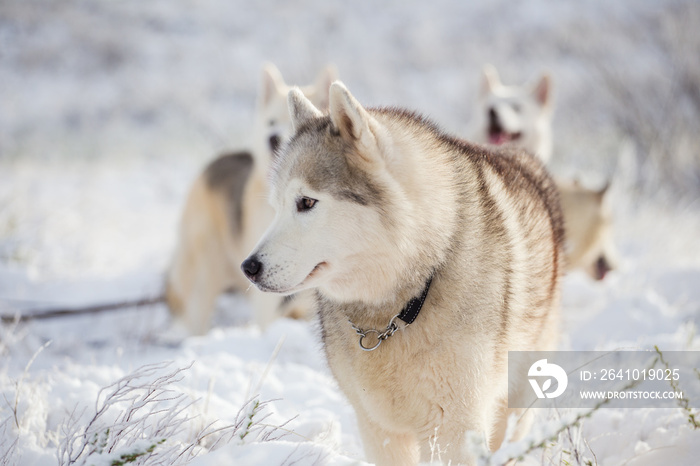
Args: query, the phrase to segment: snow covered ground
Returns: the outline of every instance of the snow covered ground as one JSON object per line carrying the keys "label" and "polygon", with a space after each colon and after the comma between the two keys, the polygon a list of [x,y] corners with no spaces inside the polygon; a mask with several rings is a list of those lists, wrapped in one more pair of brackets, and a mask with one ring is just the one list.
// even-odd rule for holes
{"label": "snow covered ground", "polygon": [[[581,44],[601,62],[622,63],[636,90],[665,85],[661,53],[645,41],[645,21],[685,7],[683,2],[446,2],[390,2],[378,11],[370,2],[357,2],[351,10],[339,3],[310,0],[272,3],[213,0],[173,2],[7,1],[0,4],[0,307],[4,316],[21,310],[84,305],[157,295],[175,241],[175,226],[186,190],[204,162],[222,148],[245,146],[261,63],[274,61],[290,81],[306,81],[326,62],[333,61],[351,90],[367,104],[398,104],[421,110],[449,130],[466,137],[482,63],[492,62],[502,70],[506,82],[521,82],[549,68],[557,86],[555,170],[599,182],[618,167],[614,184],[615,232],[623,266],[599,284],[576,271],[564,283],[562,350],[624,349],[700,350],[697,328],[700,317],[700,206],[696,193],[675,191],[661,184],[638,195],[638,177],[649,173],[630,155],[616,126],[608,94],[600,93]],[[110,464],[121,455],[153,450],[148,464],[184,463],[194,454],[193,465],[362,464],[364,456],[353,412],[326,368],[313,323],[281,320],[263,333],[248,323],[249,310],[241,297],[222,297],[216,327],[207,335],[168,346],[159,338],[169,321],[164,305],[0,326],[0,465],[51,465],[75,458],[84,443],[90,464]],[[530,449],[573,419],[577,412],[539,412],[531,437],[480,460],[494,465],[525,452],[522,464],[691,465],[700,457],[700,433],[689,424],[687,411],[681,409],[599,410],[538,448]],[[124,431],[126,412],[136,430]]]}

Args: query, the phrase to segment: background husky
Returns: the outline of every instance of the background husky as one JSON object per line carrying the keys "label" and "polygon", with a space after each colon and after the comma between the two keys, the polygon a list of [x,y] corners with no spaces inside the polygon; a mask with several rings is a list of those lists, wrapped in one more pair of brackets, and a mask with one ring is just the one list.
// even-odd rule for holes
{"label": "background husky", "polygon": [[523,86],[506,86],[501,83],[497,70],[492,65],[485,65],[483,71],[483,80],[480,91],[478,109],[476,114],[473,140],[482,143],[511,145],[526,149],[546,163],[550,160],[552,152],[552,120],[553,102],[550,76],[544,73],[534,84]]}
{"label": "background husky", "polygon": [[[289,90],[278,70],[269,63],[263,70],[255,118],[253,151],[223,155],[210,163],[195,181],[188,195],[180,224],[179,237],[173,261],[167,275],[166,298],[171,312],[181,320],[190,332],[200,334],[207,332],[217,296],[226,289],[246,290],[249,286],[238,266],[273,218],[273,212],[267,201],[268,188],[267,176],[270,163],[281,143],[289,137],[291,126],[286,96]],[[281,300],[275,296],[265,295],[252,288],[247,294],[252,301],[255,320],[263,327],[275,318]],[[335,77],[335,69],[329,66],[320,73],[314,85],[302,88],[303,93],[322,108],[326,108],[328,87]]]}
{"label": "background husky", "polygon": [[[330,88],[330,114],[325,116],[296,89],[289,94],[295,134],[275,164],[270,198],[276,210],[275,220],[241,268],[260,290],[283,294],[316,287],[323,340],[331,370],[356,411],[368,460],[387,465],[408,465],[430,460],[430,444],[439,428],[438,440],[444,461],[471,462],[465,439],[468,430],[485,434],[492,449],[498,448],[505,434],[508,350],[552,349],[556,343],[563,234],[561,214],[555,186],[537,159],[517,151],[493,151],[452,138],[418,115],[395,109],[364,109],[339,81]],[[382,331],[410,299],[421,295],[425,305],[415,321],[372,352],[361,351],[354,326]],[[521,422],[519,435],[527,428],[527,421]]]}
{"label": "background husky", "polygon": [[557,179],[557,186],[559,190],[562,209],[564,216],[567,236],[566,249],[567,265],[568,269],[582,269],[595,280],[603,280],[608,272],[617,268],[618,264],[618,252],[612,241],[612,217],[609,200],[610,193],[609,184],[600,190],[593,190],[582,186],[577,182],[568,183]]}

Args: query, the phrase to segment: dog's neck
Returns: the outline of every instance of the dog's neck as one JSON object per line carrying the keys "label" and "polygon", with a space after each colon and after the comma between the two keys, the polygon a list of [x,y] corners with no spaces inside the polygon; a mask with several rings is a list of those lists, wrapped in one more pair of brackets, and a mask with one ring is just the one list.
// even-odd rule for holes
{"label": "dog's neck", "polygon": [[401,328],[400,325],[406,327],[414,322],[418,317],[426,299],[433,279],[432,274],[425,285],[421,294],[410,299],[401,312],[392,317],[385,328],[361,328],[350,319],[347,320],[358,336],[358,343],[361,350],[368,351],[373,351],[379,347],[383,341],[391,337]]}
{"label": "dog's neck", "polygon": [[[423,307],[424,302],[432,286],[435,272],[431,270],[422,280],[416,279],[411,279],[397,288],[394,298],[381,304],[369,303],[361,299],[350,302],[336,300],[319,290],[318,293],[319,309],[322,314],[338,314],[342,320],[348,320],[354,327],[367,330],[375,329],[381,332],[393,321],[403,326],[413,323],[418,317]],[[399,317],[401,321],[395,321]]]}

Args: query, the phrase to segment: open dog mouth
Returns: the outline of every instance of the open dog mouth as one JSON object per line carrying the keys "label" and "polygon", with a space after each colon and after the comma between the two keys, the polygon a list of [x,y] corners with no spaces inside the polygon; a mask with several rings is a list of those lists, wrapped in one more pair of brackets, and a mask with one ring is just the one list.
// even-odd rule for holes
{"label": "open dog mouth", "polygon": [[316,265],[303,281],[298,285],[301,286],[310,279],[317,275],[317,271],[318,272],[324,269],[327,265],[328,264],[324,261]]}
{"label": "open dog mouth", "polygon": [[518,140],[522,136],[522,132],[511,133],[501,130],[494,130],[490,129],[488,135],[489,143],[499,145],[509,142]]}
{"label": "open dog mouth", "polygon": [[492,144],[498,145],[518,140],[522,136],[521,132],[510,132],[505,129],[502,121],[495,109],[491,108],[488,112],[488,127],[487,131],[489,143]]}

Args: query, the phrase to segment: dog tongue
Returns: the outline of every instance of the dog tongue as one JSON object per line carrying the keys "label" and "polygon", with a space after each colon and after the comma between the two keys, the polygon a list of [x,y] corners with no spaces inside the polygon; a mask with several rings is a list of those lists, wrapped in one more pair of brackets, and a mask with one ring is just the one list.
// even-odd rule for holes
{"label": "dog tongue", "polygon": [[489,136],[489,143],[499,145],[504,143],[507,142],[508,138],[506,134],[504,133],[490,133]]}

